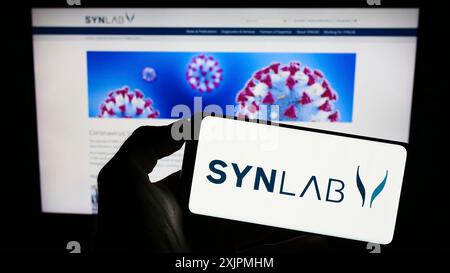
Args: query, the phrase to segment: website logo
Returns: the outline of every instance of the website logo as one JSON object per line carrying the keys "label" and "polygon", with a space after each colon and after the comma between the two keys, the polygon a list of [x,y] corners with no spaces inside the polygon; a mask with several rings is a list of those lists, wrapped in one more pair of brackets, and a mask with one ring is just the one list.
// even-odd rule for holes
{"label": "website logo", "polygon": [[119,25],[128,24],[133,23],[135,16],[134,12],[130,14],[126,13],[124,15],[108,16],[90,16],[92,15],[85,16],[85,23],[88,24],[107,24],[105,25],[114,24],[121,24]]}
{"label": "website logo", "polygon": [[[388,170],[386,170],[385,176],[383,180],[381,182],[374,190],[371,196],[370,201],[370,208],[372,208],[372,205],[374,201],[377,197],[383,190],[387,181],[388,175]],[[357,186],[361,196],[362,200],[362,205],[360,206],[364,207],[365,200],[366,194],[365,187],[360,177],[359,170],[360,166],[358,166],[357,169],[356,180]]]}

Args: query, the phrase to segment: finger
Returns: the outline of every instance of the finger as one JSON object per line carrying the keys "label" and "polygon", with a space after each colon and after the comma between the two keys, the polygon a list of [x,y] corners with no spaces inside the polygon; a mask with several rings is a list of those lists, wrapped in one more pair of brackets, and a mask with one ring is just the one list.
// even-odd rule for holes
{"label": "finger", "polygon": [[143,126],[136,129],[133,133],[124,143],[114,157],[113,161],[120,166],[131,164],[147,174],[151,172],[155,166],[158,160],[171,154],[172,154],[181,148],[184,143],[184,140],[175,140],[172,135],[172,126],[180,126],[176,124],[183,121],[178,121],[166,126]]}
{"label": "finger", "polygon": [[178,203],[183,209],[187,210],[189,201],[190,191],[190,181],[182,180],[181,173],[181,169],[180,171],[175,172],[159,181],[151,183],[157,187],[161,190],[168,192],[172,195],[176,197]]}
{"label": "finger", "polygon": [[160,188],[166,190],[168,190],[178,197],[179,191],[181,186],[181,170],[180,170],[171,174],[159,181],[155,182],[153,182],[153,185],[155,185]]}

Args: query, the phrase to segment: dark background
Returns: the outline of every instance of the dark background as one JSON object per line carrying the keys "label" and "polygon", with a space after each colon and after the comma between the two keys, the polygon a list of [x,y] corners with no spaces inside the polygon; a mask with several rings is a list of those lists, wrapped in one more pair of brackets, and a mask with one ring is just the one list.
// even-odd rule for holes
{"label": "dark background", "polygon": [[[67,241],[77,240],[81,243],[82,251],[88,247],[95,216],[75,215],[44,214],[40,212],[39,176],[32,51],[30,5],[18,4],[14,2],[3,3],[1,14],[2,37],[1,42],[3,52],[1,60],[0,110],[3,115],[1,128],[2,142],[1,154],[0,219],[0,251],[31,251],[66,252]],[[382,252],[447,250],[449,223],[448,198],[449,180],[448,175],[449,163],[445,149],[449,140],[447,132],[449,125],[448,97],[449,87],[449,47],[447,42],[449,9],[442,6],[441,1],[409,1],[408,6],[421,5],[420,17],[419,36],[410,141],[406,173],[403,186],[395,235],[392,244],[382,247]],[[340,250],[366,252],[365,243],[331,238],[330,243],[332,250]],[[366,6],[366,1],[300,1],[297,6]],[[83,6],[121,6],[120,3],[81,0]],[[41,6],[66,6],[64,0],[33,4]],[[125,2],[126,6],[153,4],[154,0]],[[261,3],[246,2],[237,6],[261,6]],[[391,1],[382,0],[383,7],[399,4]],[[190,6],[207,6],[212,3],[196,3]],[[172,5],[183,6],[187,3],[173,3]],[[289,6],[290,4],[276,3],[280,6]]]}

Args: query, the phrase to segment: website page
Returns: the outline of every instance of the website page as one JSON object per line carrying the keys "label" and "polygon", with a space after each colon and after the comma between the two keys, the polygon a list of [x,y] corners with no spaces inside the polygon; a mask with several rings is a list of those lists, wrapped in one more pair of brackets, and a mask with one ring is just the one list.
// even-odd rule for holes
{"label": "website page", "polygon": [[[97,212],[97,174],[134,130],[143,125],[164,125],[216,105],[228,114],[253,118],[260,118],[298,125],[404,142],[408,142],[414,74],[418,17],[418,9],[307,9],[33,9],[33,37],[42,211],[47,212],[91,214]],[[157,181],[181,168],[184,149],[159,161],[150,177],[150,181]]]}

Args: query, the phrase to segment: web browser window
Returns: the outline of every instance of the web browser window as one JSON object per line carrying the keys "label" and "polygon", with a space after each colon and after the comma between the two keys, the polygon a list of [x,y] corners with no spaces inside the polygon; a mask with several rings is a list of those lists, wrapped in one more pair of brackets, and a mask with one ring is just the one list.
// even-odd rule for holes
{"label": "web browser window", "polygon": [[[237,9],[60,9],[37,8],[32,10],[34,62],[37,112],[42,210],[47,212],[91,214],[97,212],[97,174],[129,135],[140,125],[165,125],[215,104],[227,114],[275,120],[280,122],[408,143],[418,24],[418,9],[347,9],[343,8]],[[156,181],[181,168],[183,154],[183,150],[161,160],[150,177],[152,181]]]}

